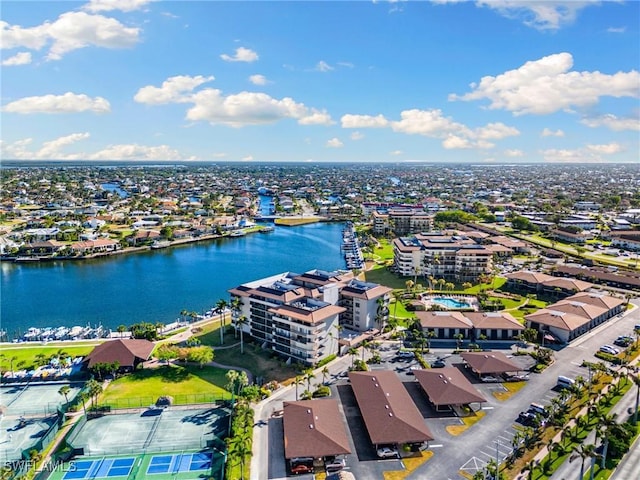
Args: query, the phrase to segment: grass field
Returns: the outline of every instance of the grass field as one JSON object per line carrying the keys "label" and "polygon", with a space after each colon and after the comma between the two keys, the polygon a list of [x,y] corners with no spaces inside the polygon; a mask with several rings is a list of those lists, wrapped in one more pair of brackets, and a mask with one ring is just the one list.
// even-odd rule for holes
{"label": "grass field", "polygon": [[2,346],[1,352],[0,369],[2,372],[10,370],[11,366],[11,359],[13,359],[13,366],[14,370],[23,369],[32,369],[47,362],[39,362],[39,358],[43,358],[47,361],[52,357],[62,356],[69,357],[85,356],[92,351],[98,342],[79,342],[74,344],[70,345],[69,343],[43,346],[38,344],[25,346],[25,345],[16,346],[12,345]]}
{"label": "grass field", "polygon": [[140,370],[112,381],[100,399],[100,404],[109,405],[120,405],[123,399],[146,397],[152,397],[154,400],[163,395],[169,395],[176,398],[176,403],[181,403],[178,396],[217,395],[226,397],[231,395],[220,386],[226,384],[226,370],[213,367],[181,366],[164,366],[157,368]]}

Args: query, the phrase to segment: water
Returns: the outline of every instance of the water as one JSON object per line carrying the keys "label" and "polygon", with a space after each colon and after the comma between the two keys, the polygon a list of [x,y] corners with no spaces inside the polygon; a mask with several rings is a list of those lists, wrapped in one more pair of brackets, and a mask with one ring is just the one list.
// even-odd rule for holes
{"label": "water", "polygon": [[117,184],[111,183],[104,183],[102,184],[101,185],[102,189],[106,191],[111,192],[118,194],[121,198],[127,198],[129,195],[129,193],[123,189]]}
{"label": "water", "polygon": [[227,290],[243,283],[286,271],[299,273],[316,268],[327,270],[344,269],[345,263],[340,251],[343,224],[338,223],[318,223],[297,227],[276,227],[274,232],[269,234],[254,233],[245,236],[140,253],[130,254],[95,260],[24,264],[2,263],[0,327],[13,337],[31,327],[87,325],[101,325],[114,329],[120,324],[129,325],[140,321],[169,323],[179,317],[182,310],[201,313],[213,307],[219,299],[230,300]]}
{"label": "water", "polygon": [[435,297],[431,299],[433,303],[439,304],[449,309],[464,309],[472,307],[469,303],[449,298],[441,297]]}

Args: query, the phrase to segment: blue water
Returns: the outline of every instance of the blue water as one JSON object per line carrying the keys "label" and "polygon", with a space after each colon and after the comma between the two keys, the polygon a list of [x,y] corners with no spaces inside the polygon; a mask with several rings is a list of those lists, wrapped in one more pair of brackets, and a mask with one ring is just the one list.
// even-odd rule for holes
{"label": "blue water", "polygon": [[343,225],[338,223],[318,223],[297,227],[276,227],[274,232],[267,235],[256,233],[244,236],[141,253],[122,255],[109,258],[84,261],[48,262],[33,264],[2,263],[0,327],[12,337],[30,327],[86,325],[102,325],[114,329],[121,324],[128,325],[142,321],[168,323],[178,318],[182,309],[201,313],[213,307],[219,299],[230,300],[227,290],[243,283],[285,271],[300,273],[316,268],[328,270],[345,269],[345,263],[340,251]]}
{"label": "blue water", "polygon": [[435,297],[431,299],[433,303],[439,304],[449,309],[464,309],[472,307],[469,303],[449,298],[441,297]]}
{"label": "blue water", "polygon": [[103,190],[116,193],[117,194],[122,198],[127,198],[129,195],[129,193],[123,189],[117,184],[109,183],[102,183],[101,186]]}

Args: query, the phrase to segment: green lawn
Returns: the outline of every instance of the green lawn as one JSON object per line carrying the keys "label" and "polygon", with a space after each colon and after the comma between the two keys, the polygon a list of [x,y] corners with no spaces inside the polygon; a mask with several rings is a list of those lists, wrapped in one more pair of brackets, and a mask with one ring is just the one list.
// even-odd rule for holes
{"label": "green lawn", "polygon": [[31,369],[38,366],[37,359],[38,355],[44,355],[47,362],[51,357],[63,356],[68,357],[85,356],[92,351],[94,347],[99,343],[95,342],[79,342],[72,345],[68,343],[64,344],[50,345],[44,346],[40,345],[26,346],[22,345],[18,346],[3,346],[1,351],[0,370],[7,371],[11,368],[11,360],[13,357],[13,366],[14,370],[23,369]]}
{"label": "green lawn", "polygon": [[159,396],[168,395],[173,397],[176,404],[187,403],[198,403],[197,400],[208,401],[213,398],[230,397],[230,393],[225,390],[222,386],[226,384],[226,370],[206,366],[202,368],[190,365],[182,366],[175,365],[150,369],[141,369],[131,374],[123,376],[110,383],[100,400],[100,404],[117,407],[145,405],[155,402]]}
{"label": "green lawn", "polygon": [[395,289],[406,289],[406,281],[410,278],[402,278],[391,272],[385,266],[377,266],[363,273],[366,281],[376,283]]}

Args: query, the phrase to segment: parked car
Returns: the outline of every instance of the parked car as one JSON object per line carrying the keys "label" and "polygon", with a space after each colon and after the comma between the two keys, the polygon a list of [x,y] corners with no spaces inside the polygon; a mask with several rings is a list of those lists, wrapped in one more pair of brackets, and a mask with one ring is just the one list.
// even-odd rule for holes
{"label": "parked car", "polygon": [[446,367],[446,363],[441,359],[436,359],[435,361],[431,363],[431,368],[442,368]]}
{"label": "parked car", "polygon": [[329,458],[325,459],[325,468],[327,472],[335,472],[341,470],[345,467],[346,463],[345,458],[332,457],[334,458]]}
{"label": "parked car", "polygon": [[620,336],[613,342],[615,346],[627,347],[633,343],[633,338],[629,336]]}
{"label": "parked car", "polygon": [[604,345],[600,347],[599,351],[613,355],[616,355],[620,353],[620,350],[610,345]]}
{"label": "parked car", "polygon": [[300,474],[313,473],[314,471],[313,467],[314,466],[303,463],[299,463],[301,464],[292,465],[290,469],[291,473],[296,475]]}
{"label": "parked car", "polygon": [[487,383],[496,383],[500,381],[497,377],[491,376],[483,376],[482,378],[481,376],[481,381]]}
{"label": "parked car", "polygon": [[387,447],[382,447],[377,449],[377,456],[380,458],[399,458],[399,456],[398,452],[395,448]]}
{"label": "parked car", "polygon": [[399,350],[396,355],[399,357],[404,358],[414,358],[415,356],[415,354],[413,352],[405,350]]}

